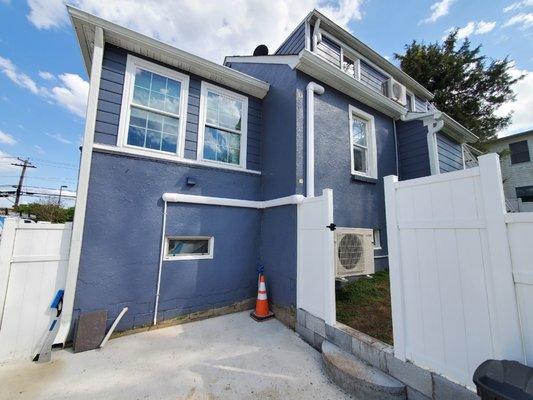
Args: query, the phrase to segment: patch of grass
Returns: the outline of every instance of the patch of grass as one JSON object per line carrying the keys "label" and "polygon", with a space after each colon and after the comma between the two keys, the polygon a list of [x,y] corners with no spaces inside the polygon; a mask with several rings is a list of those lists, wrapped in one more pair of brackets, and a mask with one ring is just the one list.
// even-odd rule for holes
{"label": "patch of grass", "polygon": [[374,274],[371,278],[363,277],[353,282],[348,283],[336,291],[336,295],[337,321],[342,323],[367,334],[386,343],[393,344],[390,292],[389,275],[388,271],[382,271]]}

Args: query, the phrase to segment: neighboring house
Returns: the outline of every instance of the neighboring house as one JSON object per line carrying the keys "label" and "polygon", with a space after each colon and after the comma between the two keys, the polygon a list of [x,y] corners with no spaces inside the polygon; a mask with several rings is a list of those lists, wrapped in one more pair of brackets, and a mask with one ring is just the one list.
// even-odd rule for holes
{"label": "neighboring house", "polygon": [[[303,197],[319,196],[325,188],[333,189],[335,225],[374,229],[376,269],[387,268],[387,245],[383,183],[383,176],[396,175],[405,180],[464,168],[463,144],[477,139],[470,131],[428,104],[434,96],[417,82],[317,11],[311,12],[274,54],[268,55],[258,49],[255,56],[231,56],[218,65],[76,9],[68,7],[91,81],[91,85],[69,270],[72,279],[77,280],[73,315],[106,308],[110,323],[125,305],[130,308],[117,329],[122,330],[153,323],[156,303],[158,320],[230,305],[256,296],[258,264],[265,265],[271,302],[279,309],[291,313],[296,304],[297,202]],[[167,198],[185,201],[164,203],[162,195],[172,193]]]}
{"label": "neighboring house", "polygon": [[501,162],[501,166],[504,190],[505,196],[510,206],[513,211],[533,211],[533,130],[523,132],[504,137],[491,141],[489,145],[490,151],[498,153],[502,153]]}

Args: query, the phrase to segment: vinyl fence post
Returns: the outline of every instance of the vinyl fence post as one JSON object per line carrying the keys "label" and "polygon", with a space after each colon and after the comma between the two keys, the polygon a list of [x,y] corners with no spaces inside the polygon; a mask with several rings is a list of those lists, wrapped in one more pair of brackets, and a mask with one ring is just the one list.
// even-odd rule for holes
{"label": "vinyl fence post", "polygon": [[522,340],[512,269],[512,265],[505,218],[506,210],[499,159],[497,154],[492,153],[479,157],[480,178],[483,206],[485,212],[489,259],[488,264],[489,268],[488,297],[494,344],[495,357],[501,359],[510,359],[525,362],[525,357]]}
{"label": "vinyl fence post", "polygon": [[400,240],[396,206],[397,205],[396,192],[396,187],[398,180],[397,176],[392,175],[384,177],[384,182],[386,213],[387,239],[390,281],[391,299],[393,329],[394,351],[395,358],[406,361],[405,315],[405,310],[403,280],[403,274],[401,260]]}
{"label": "vinyl fence post", "polygon": [[2,237],[0,243],[0,328],[1,330],[4,309],[4,305],[7,293],[9,277],[11,265],[11,261],[18,223],[18,218],[6,218],[2,232]]}

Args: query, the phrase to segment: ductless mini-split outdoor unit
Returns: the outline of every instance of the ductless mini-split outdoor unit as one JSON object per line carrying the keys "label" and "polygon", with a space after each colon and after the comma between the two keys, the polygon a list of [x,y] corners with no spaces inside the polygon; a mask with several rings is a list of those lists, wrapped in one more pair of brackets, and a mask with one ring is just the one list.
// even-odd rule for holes
{"label": "ductless mini-split outdoor unit", "polygon": [[392,78],[388,79],[388,96],[393,100],[400,104],[405,106],[407,103],[407,98],[406,87],[397,81]]}
{"label": "ductless mini-split outdoor unit", "polygon": [[373,229],[351,228],[337,228],[335,231],[335,265],[337,278],[344,278],[350,276],[365,275],[375,273],[374,262],[373,233]]}

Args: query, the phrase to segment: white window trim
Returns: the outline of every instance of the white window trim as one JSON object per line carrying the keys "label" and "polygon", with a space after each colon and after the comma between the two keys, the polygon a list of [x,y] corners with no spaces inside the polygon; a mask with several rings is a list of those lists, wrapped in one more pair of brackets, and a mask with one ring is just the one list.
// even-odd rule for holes
{"label": "white window trim", "polygon": [[[349,107],[349,124],[350,146],[351,171],[352,175],[370,178],[377,179],[378,175],[377,166],[377,153],[374,117],[370,114],[363,111],[351,105]],[[366,121],[368,123],[367,152],[368,173],[364,173],[360,171],[356,171],[354,168],[353,147],[354,147],[352,123],[354,115],[359,118]]]}
{"label": "white window trim", "polygon": [[381,238],[381,234],[380,229],[376,228],[374,229],[373,230],[373,249],[376,250],[382,250]]}
{"label": "white window trim", "polygon": [[[187,111],[189,80],[189,76],[135,56],[128,54],[126,68],[123,93],[117,142],[118,147],[133,149],[142,154],[153,154],[170,155],[174,154],[179,157],[183,157],[185,145],[185,138]],[[180,93],[179,120],[178,145],[176,153],[171,153],[159,150],[143,148],[136,146],[128,145],[127,143],[131,106],[133,95],[135,72],[136,67],[167,77],[180,82],[181,86]],[[161,112],[162,116],[166,113]]]}
{"label": "white window trim", "polygon": [[[199,119],[198,134],[197,159],[202,161],[202,163],[218,166],[222,165],[238,167],[240,169],[245,169],[247,164],[247,135],[248,125],[247,121],[248,117],[248,97],[209,83],[202,80],[201,87]],[[240,163],[239,165],[212,160],[207,160],[203,157],[206,122],[207,92],[211,91],[226,97],[243,102],[243,114],[241,124],[240,156]],[[227,130],[237,133],[237,132],[229,129]]]}
{"label": "white window trim", "polygon": [[[165,239],[164,260],[168,261],[183,260],[194,260],[209,259],[213,259],[214,251],[214,236],[166,236]],[[169,254],[169,240],[208,240],[208,254],[187,254],[171,256]]]}
{"label": "white window trim", "polygon": [[415,95],[411,92],[407,90],[405,95],[411,99],[411,109],[406,110],[408,111],[413,112],[416,110],[416,105],[415,101],[416,101]]}

